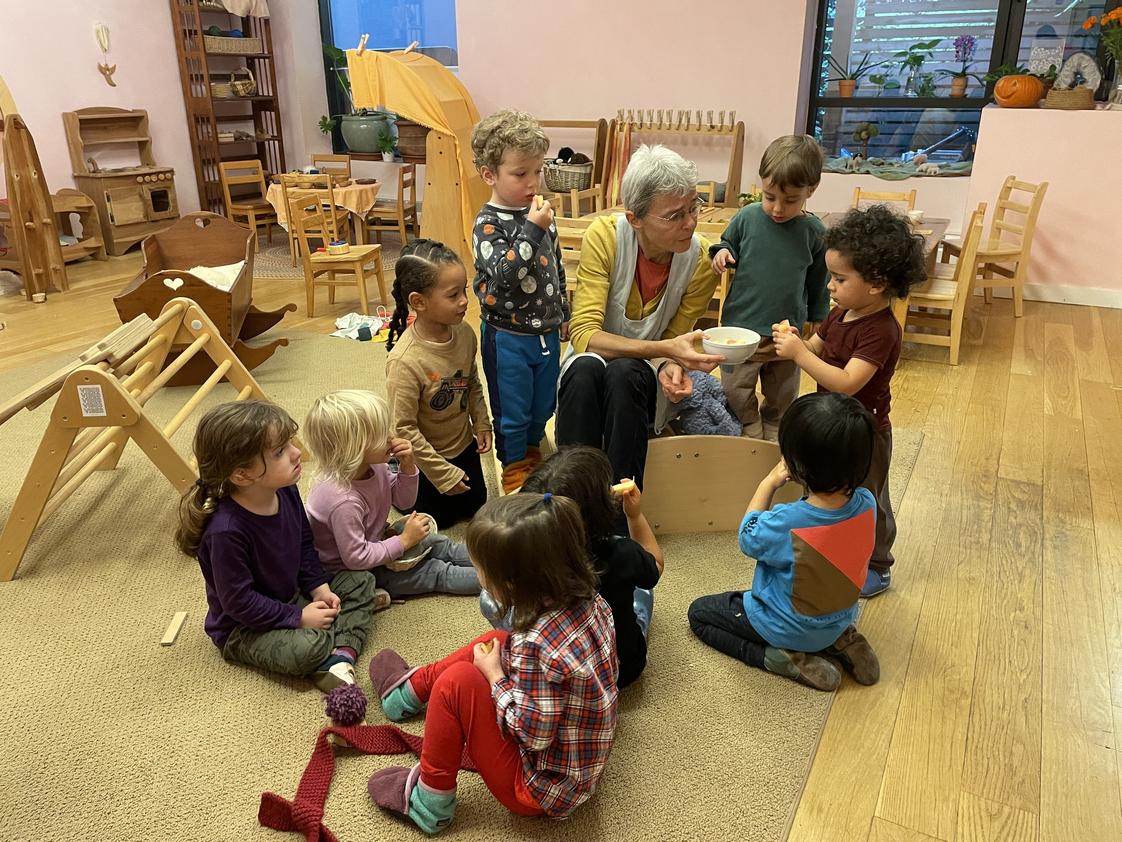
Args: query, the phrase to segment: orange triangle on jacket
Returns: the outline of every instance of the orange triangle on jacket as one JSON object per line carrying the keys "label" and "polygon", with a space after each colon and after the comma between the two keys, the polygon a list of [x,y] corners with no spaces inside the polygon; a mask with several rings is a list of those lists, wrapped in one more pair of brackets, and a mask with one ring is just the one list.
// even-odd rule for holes
{"label": "orange triangle on jacket", "polygon": [[813,548],[857,586],[861,587],[864,583],[868,565],[875,544],[875,508],[869,508],[857,516],[838,523],[820,526],[792,529],[792,532]]}

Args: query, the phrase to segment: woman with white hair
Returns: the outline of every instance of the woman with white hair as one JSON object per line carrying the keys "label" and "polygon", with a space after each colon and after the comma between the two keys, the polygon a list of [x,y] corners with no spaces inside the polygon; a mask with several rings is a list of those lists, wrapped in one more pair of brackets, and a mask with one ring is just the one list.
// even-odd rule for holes
{"label": "woman with white hair", "polygon": [[617,479],[633,477],[641,489],[649,430],[654,422],[660,394],[673,403],[690,395],[693,386],[686,370],[710,371],[724,359],[695,350],[701,331],[692,330],[698,318],[706,311],[717,281],[708,259],[709,242],[694,233],[701,204],[696,195],[697,166],[664,146],[643,146],[633,155],[620,185],[625,214],[600,217],[588,227],[583,240],[570,326],[570,350],[561,367],[555,435],[559,445],[585,444],[605,450]]}

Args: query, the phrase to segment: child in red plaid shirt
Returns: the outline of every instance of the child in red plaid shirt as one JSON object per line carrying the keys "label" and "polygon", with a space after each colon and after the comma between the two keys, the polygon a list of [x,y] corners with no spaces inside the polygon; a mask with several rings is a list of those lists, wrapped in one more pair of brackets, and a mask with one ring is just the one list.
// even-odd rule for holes
{"label": "child in red plaid shirt", "polygon": [[455,809],[457,775],[465,746],[487,786],[506,808],[519,815],[565,818],[593,794],[610,753],[616,728],[618,663],[613,618],[609,606],[596,591],[597,577],[589,561],[580,509],[570,498],[524,493],[490,500],[481,508],[467,528],[467,545],[481,582],[505,611],[513,609],[513,632],[490,631],[440,661],[412,669],[394,650],[383,650],[371,661],[370,676],[387,718],[398,722],[427,708],[424,741],[418,766],[385,768],[370,778],[369,793],[379,806],[407,816],[428,833],[435,833],[449,824]]}

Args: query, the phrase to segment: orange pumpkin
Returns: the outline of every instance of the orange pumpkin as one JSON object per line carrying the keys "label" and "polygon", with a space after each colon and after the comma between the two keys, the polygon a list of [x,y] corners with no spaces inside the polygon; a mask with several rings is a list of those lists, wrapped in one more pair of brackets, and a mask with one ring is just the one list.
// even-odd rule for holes
{"label": "orange pumpkin", "polygon": [[1011,75],[1005,76],[998,80],[994,88],[994,98],[1000,106],[1010,108],[1019,108],[1036,107],[1045,92],[1043,81],[1036,76],[1026,74],[1022,75]]}

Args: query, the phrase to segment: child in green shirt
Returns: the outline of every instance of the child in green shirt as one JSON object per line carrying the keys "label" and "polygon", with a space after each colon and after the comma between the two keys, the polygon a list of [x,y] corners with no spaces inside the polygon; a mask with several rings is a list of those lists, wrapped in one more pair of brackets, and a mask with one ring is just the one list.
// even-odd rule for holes
{"label": "child in green shirt", "polygon": [[[809,320],[815,328],[829,312],[828,277],[822,241],[825,228],[819,219],[805,210],[805,204],[820,183],[823,155],[819,145],[812,137],[791,135],[772,141],[762,157],[760,167],[763,201],[743,207],[728,225],[719,244],[710,247],[713,270],[718,274],[735,267],[735,273],[722,313],[722,324],[747,328],[763,336],[755,354],[745,363],[723,370],[721,378],[727,401],[748,436],[776,441],[780,417],[799,393],[799,368],[790,361],[776,357],[771,326],[786,320],[798,330]],[[762,388],[764,403],[761,409],[756,392],[758,380]]]}

